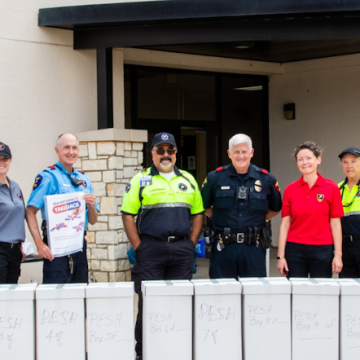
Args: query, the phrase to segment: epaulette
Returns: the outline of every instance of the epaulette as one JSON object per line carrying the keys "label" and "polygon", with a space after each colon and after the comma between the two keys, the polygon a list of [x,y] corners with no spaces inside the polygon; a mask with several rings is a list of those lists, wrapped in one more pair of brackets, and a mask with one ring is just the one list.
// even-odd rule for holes
{"label": "epaulette", "polygon": [[81,170],[78,170],[80,173],[85,174],[85,172]]}
{"label": "epaulette", "polygon": [[50,170],[55,170],[57,168],[54,166],[48,166],[48,168],[52,169]]}
{"label": "epaulette", "polygon": [[225,167],[223,166],[221,166],[217,168],[216,171],[217,172],[219,172],[225,170]]}

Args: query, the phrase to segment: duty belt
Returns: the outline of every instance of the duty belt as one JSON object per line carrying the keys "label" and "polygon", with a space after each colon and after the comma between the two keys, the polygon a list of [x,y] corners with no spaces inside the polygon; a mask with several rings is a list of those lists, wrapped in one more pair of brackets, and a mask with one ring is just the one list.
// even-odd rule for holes
{"label": "duty belt", "polygon": [[360,241],[360,235],[343,235],[343,242],[349,242]]}
{"label": "duty belt", "polygon": [[226,236],[225,235],[224,233],[220,232],[216,234],[216,235],[220,236],[225,244],[235,243],[239,243],[240,244],[248,241],[248,233],[232,233]]}

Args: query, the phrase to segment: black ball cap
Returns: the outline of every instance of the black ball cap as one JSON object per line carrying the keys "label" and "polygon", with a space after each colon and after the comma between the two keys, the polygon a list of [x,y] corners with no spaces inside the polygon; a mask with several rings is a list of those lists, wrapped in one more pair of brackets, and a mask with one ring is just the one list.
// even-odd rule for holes
{"label": "black ball cap", "polygon": [[7,145],[1,142],[0,143],[0,156],[4,156],[9,158],[11,159],[12,157],[10,149]]}
{"label": "black ball cap", "polygon": [[155,134],[155,135],[152,142],[152,147],[162,144],[166,144],[165,143],[175,146],[173,147],[177,147],[174,135],[164,132],[163,133],[159,133]]}
{"label": "black ball cap", "polygon": [[360,157],[360,149],[355,147],[350,147],[344,150],[339,154],[339,158],[342,159],[343,156],[348,153],[353,154],[359,157]]}

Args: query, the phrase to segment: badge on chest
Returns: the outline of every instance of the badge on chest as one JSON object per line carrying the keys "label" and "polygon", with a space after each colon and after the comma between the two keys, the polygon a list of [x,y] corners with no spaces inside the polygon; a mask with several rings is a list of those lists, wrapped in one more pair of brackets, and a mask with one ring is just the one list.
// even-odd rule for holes
{"label": "badge on chest", "polygon": [[150,175],[142,177],[140,179],[140,187],[144,187],[148,185],[151,185],[152,183],[152,176]]}

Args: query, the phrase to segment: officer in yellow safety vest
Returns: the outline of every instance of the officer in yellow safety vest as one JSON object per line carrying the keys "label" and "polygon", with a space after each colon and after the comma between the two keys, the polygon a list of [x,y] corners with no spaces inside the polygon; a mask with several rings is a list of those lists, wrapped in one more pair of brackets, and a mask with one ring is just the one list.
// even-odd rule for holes
{"label": "officer in yellow safety vest", "polygon": [[350,147],[342,151],[339,157],[341,160],[342,167],[346,177],[344,181],[340,182],[338,185],[340,189],[342,197],[342,202],[344,210],[344,215],[341,219],[343,239],[343,268],[339,276],[342,278],[360,278],[360,149],[354,147]]}
{"label": "officer in yellow safety vest", "polygon": [[148,280],[162,280],[191,279],[193,266],[194,250],[202,228],[204,210],[200,191],[196,182],[192,175],[175,167],[177,149],[174,135],[164,132],[155,135],[152,142],[152,154],[153,166],[134,176],[130,183],[126,187],[121,210],[125,231],[136,253],[136,262],[132,270],[132,279],[135,283],[135,290],[139,295],[138,313],[135,331],[137,359],[142,359],[142,308],[141,281]]}

